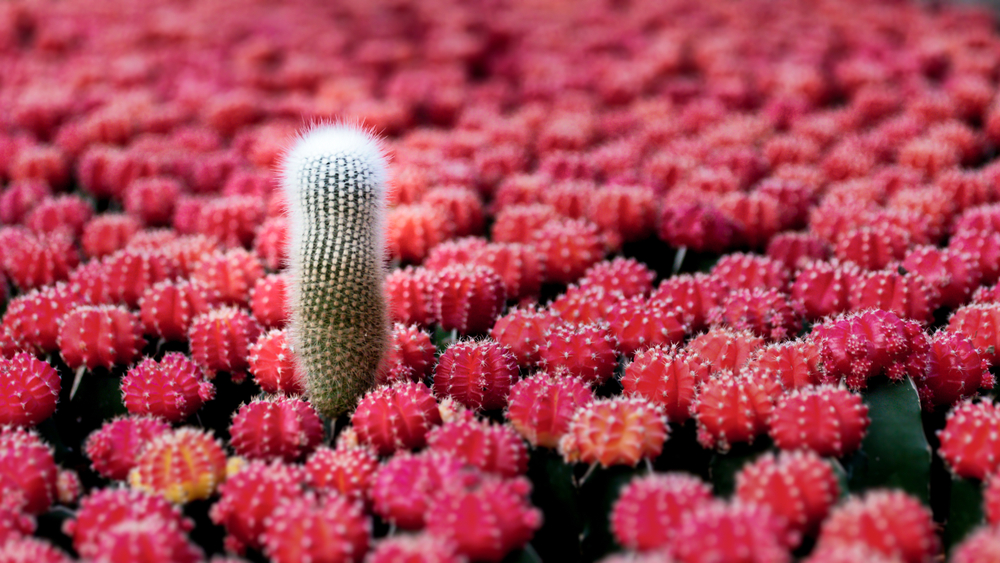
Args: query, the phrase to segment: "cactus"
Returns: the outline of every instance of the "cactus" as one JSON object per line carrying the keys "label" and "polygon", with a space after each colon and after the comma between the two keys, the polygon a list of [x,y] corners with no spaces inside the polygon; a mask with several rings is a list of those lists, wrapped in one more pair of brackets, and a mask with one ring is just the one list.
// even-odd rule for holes
{"label": "cactus", "polygon": [[305,378],[308,395],[319,413],[328,418],[338,417],[354,407],[359,397],[374,385],[378,365],[388,344],[388,324],[382,284],[385,277],[383,219],[385,195],[386,161],[378,141],[359,128],[341,124],[317,127],[306,133],[289,152],[283,164],[283,188],[289,207],[290,226],[289,253],[291,280],[288,287],[291,310],[290,334],[293,347]]}

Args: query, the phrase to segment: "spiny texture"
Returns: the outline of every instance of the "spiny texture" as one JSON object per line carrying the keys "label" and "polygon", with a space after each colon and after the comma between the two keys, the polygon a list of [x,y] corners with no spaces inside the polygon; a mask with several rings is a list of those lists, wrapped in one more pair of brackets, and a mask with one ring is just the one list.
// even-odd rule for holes
{"label": "spiny texture", "polygon": [[785,541],[783,523],[768,508],[755,504],[738,501],[726,505],[720,501],[706,502],[684,519],[677,534],[673,538],[673,551],[679,563],[786,563],[791,560]]}
{"label": "spiny texture", "polygon": [[[412,370],[414,379],[420,381],[431,375],[434,366],[436,350],[429,334],[415,325],[405,325],[397,323],[393,326],[390,336],[390,345],[386,355],[383,359],[381,370],[389,370],[397,366],[404,366]],[[380,377],[384,376],[380,371]]]}
{"label": "spiny texture", "polygon": [[697,336],[688,343],[687,350],[695,353],[708,364],[710,374],[725,373],[735,373],[742,369],[755,354],[757,350],[766,344],[765,340],[749,331],[737,331],[724,327],[717,327]]}
{"label": "spiny texture", "polygon": [[389,459],[377,472],[371,487],[371,494],[374,512],[388,521],[403,529],[419,529],[425,525],[425,513],[430,502],[446,483],[457,479],[463,470],[464,464],[450,455],[434,451],[426,450],[416,455],[406,453],[398,454]]}
{"label": "spiny texture", "polygon": [[465,406],[477,410],[490,410],[504,407],[511,388],[520,376],[513,356],[507,347],[489,340],[481,341],[461,341],[454,344],[443,352],[435,369],[434,390],[440,397],[453,397]]}
{"label": "spiny texture", "polygon": [[894,380],[900,380],[907,376],[918,379],[927,368],[930,346],[928,337],[915,322],[903,320],[891,312],[880,310],[870,310],[831,319],[815,327],[810,335],[820,346],[820,355],[825,369],[824,382],[844,381],[851,389],[858,390],[866,388],[868,379],[883,374]]}
{"label": "spiny texture", "polygon": [[366,563],[463,563],[468,560],[457,553],[454,543],[444,538],[426,533],[421,533],[410,535],[398,535],[384,538],[377,543],[366,558]]}
{"label": "spiny texture", "polygon": [[846,502],[835,508],[823,523],[816,551],[821,552],[834,546],[858,542],[866,545],[876,551],[891,557],[900,557],[904,563],[930,563],[938,553],[940,546],[931,512],[916,499],[900,491],[890,490],[872,490],[861,496],[851,497]]}
{"label": "spiny texture", "polygon": [[62,357],[68,366],[73,369],[85,366],[88,370],[98,367],[110,368],[115,365],[128,365],[140,356],[141,350],[145,343],[142,337],[142,331],[138,318],[124,307],[83,305],[76,308],[64,317],[59,336],[59,345]]}
{"label": "spiny texture", "polygon": [[3,483],[3,497],[14,498],[19,494],[22,502],[20,509],[26,513],[34,515],[44,513],[56,499],[58,470],[51,450],[35,433],[16,427],[2,427],[0,431],[0,483]]}
{"label": "spiny texture", "polygon": [[309,403],[297,398],[279,396],[270,400],[258,399],[244,405],[236,412],[229,430],[231,435],[230,444],[237,454],[250,459],[261,459],[267,461],[279,459],[289,462],[298,461],[313,451],[323,441],[323,432],[322,421]]}
{"label": "spiny texture", "polygon": [[748,363],[746,368],[749,372],[766,374],[777,381],[784,390],[792,390],[808,385],[819,383],[822,375],[822,370],[818,345],[813,340],[795,340],[787,342],[772,344],[760,349],[757,353]]}
{"label": "spiny texture", "polygon": [[743,501],[768,507],[777,516],[784,520],[793,543],[797,545],[803,536],[811,536],[818,528],[840,495],[840,487],[832,466],[816,454],[811,452],[796,451],[764,455],[743,466],[736,477],[736,497]]}
{"label": "spiny texture", "polygon": [[96,563],[197,563],[204,560],[204,554],[201,549],[193,545],[176,523],[155,517],[146,517],[133,520],[125,520],[109,528],[103,533],[98,542],[98,550],[92,561]]}
{"label": "spiny texture", "polygon": [[727,452],[734,443],[752,443],[756,437],[766,431],[767,423],[773,408],[772,400],[763,383],[744,374],[737,375],[724,374],[708,380],[702,387],[692,407],[691,411],[698,424],[698,441],[704,448],[715,448],[723,452]]}
{"label": "spiny texture", "polygon": [[11,539],[0,546],[0,561],[12,563],[72,563],[70,556],[50,543],[46,541],[32,537],[24,537]]}
{"label": "spiny texture", "polygon": [[540,352],[546,338],[546,334],[555,320],[554,316],[549,309],[540,309],[529,307],[512,309],[506,315],[499,317],[490,332],[490,336],[499,343],[508,346],[514,355],[520,367],[535,367],[540,361]]}
{"label": "spiny texture", "polygon": [[132,416],[115,419],[106,423],[88,436],[84,447],[86,455],[90,458],[94,470],[107,479],[124,480],[137,462],[140,451],[155,438],[169,431],[171,427],[165,421],[148,416]]}
{"label": "spiny texture", "polygon": [[503,280],[492,268],[484,266],[453,265],[438,272],[432,295],[432,310],[434,317],[441,327],[446,330],[456,330],[462,334],[470,334],[483,333],[488,331],[503,308],[506,298]]}
{"label": "spiny texture", "polygon": [[514,429],[532,445],[538,447],[557,448],[560,440],[569,428],[570,423],[577,409],[593,400],[593,393],[582,379],[575,377],[558,376],[554,377],[547,373],[543,372],[520,381],[512,387],[506,415]]}
{"label": "spiny texture", "polygon": [[148,357],[128,371],[122,379],[121,389],[124,403],[129,412],[133,414],[148,414],[160,417],[172,422],[180,422],[201,408],[204,402],[211,400],[215,394],[214,386],[205,379],[200,367],[181,353],[167,353],[160,362]]}
{"label": "spiny texture", "polygon": [[334,491],[347,497],[363,500],[367,499],[374,475],[378,469],[378,459],[372,450],[366,446],[356,446],[339,443],[335,450],[325,446],[318,447],[308,459],[304,467],[306,481],[309,486],[320,491]]}
{"label": "spiny texture", "polygon": [[509,426],[489,423],[483,420],[458,418],[433,429],[429,434],[427,440],[429,449],[446,453],[481,471],[498,475],[502,477],[513,477],[527,473],[528,451],[520,435]]}
{"label": "spiny texture", "polygon": [[944,430],[939,431],[940,446],[939,453],[954,474],[963,478],[983,479],[995,473],[1000,466],[1000,435],[996,432],[1000,422],[1000,407],[990,402],[979,402],[965,401],[955,406],[948,414]]}
{"label": "spiny texture", "polygon": [[862,401],[861,397],[845,388],[828,385],[802,387],[780,398],[775,406],[770,419],[770,435],[776,446],[784,450],[807,449],[823,456],[841,457],[858,449],[869,425],[868,408]]}
{"label": "spiny texture", "polygon": [[221,303],[221,298],[218,293],[201,282],[164,280],[147,288],[139,300],[140,316],[145,334],[161,337],[168,341],[186,341],[192,320],[196,317],[207,312]]}
{"label": "spiny texture", "polygon": [[431,428],[441,422],[438,406],[429,388],[421,382],[401,381],[388,386],[377,387],[362,398],[351,418],[353,427],[357,430],[359,439],[373,447],[379,455],[389,455],[400,449],[409,450],[423,447],[426,443],[427,435]]}
{"label": "spiny texture", "polygon": [[386,166],[381,148],[373,138],[357,128],[344,125],[319,127],[307,133],[289,153],[283,166],[283,189],[290,208],[289,266],[290,334],[293,347],[304,377],[309,398],[323,417],[335,418],[354,407],[359,397],[374,385],[377,369],[388,343],[387,311],[382,286],[385,277],[383,261],[383,218]]}
{"label": "spiny texture", "polygon": [[552,328],[548,334],[540,351],[540,363],[550,372],[580,377],[589,384],[598,387],[612,376],[617,365],[617,342],[607,323],[591,323],[587,324],[566,324]]}
{"label": "spiny texture", "polygon": [[659,455],[668,436],[669,430],[662,408],[641,397],[616,397],[596,400],[577,408],[566,434],[560,439],[559,450],[567,463],[599,463],[606,468],[615,465],[635,466],[642,458],[654,459]]}
{"label": "spiny texture", "polygon": [[955,563],[989,563],[1000,560],[1000,531],[995,527],[982,527],[964,539],[960,544],[955,547],[950,562]]}
{"label": "spiny texture", "polygon": [[638,352],[632,361],[626,365],[621,381],[624,393],[641,396],[662,407],[669,421],[681,424],[690,417],[690,410],[698,388],[709,376],[708,365],[696,354],[675,348],[657,347]]}
{"label": "spiny texture", "polygon": [[1000,303],[976,303],[959,308],[953,314],[949,320],[947,331],[964,335],[971,339],[977,350],[991,365],[996,365],[1000,359]]}
{"label": "spiny texture", "polygon": [[455,543],[458,552],[474,561],[499,562],[510,552],[525,545],[542,525],[542,513],[530,504],[531,483],[524,477],[505,479],[490,475],[477,475],[467,473],[454,480],[445,483],[438,495],[429,503],[427,511],[427,528],[431,534],[449,539]]}
{"label": "spiny texture", "polygon": [[655,346],[680,343],[690,332],[686,314],[681,307],[676,305],[670,306],[662,301],[650,302],[644,297],[639,295],[619,300],[609,312],[607,316],[610,327],[617,343],[618,350],[627,357],[637,352]]}
{"label": "spiny texture", "polygon": [[285,330],[275,329],[260,335],[256,341],[249,349],[249,368],[254,379],[265,393],[283,393],[289,395],[300,395],[304,393],[304,383],[295,363],[293,353]]}
{"label": "spiny texture", "polygon": [[228,372],[234,381],[239,382],[244,379],[249,365],[249,349],[255,342],[261,332],[260,325],[244,310],[227,306],[223,306],[196,317],[192,322],[188,332],[192,357],[197,364],[204,369],[207,377],[212,380],[218,372]]}
{"label": "spiny texture", "polygon": [[942,406],[946,407],[954,404],[958,401],[973,396],[981,389],[993,389],[996,378],[990,373],[988,361],[976,350],[971,340],[963,334],[940,331],[931,340],[930,351],[927,371],[915,381],[918,387],[924,408],[930,410]]}
{"label": "spiny texture", "polygon": [[183,427],[159,436],[149,443],[141,452],[135,466],[128,475],[129,484],[135,489],[161,495],[172,503],[181,504],[210,497],[225,477],[226,461],[225,453],[219,443],[207,432],[188,427]]}
{"label": "spiny texture", "polygon": [[669,547],[684,521],[691,513],[701,506],[712,501],[712,494],[710,486],[694,476],[683,473],[652,473],[632,480],[622,490],[614,504],[610,516],[611,529],[617,541],[628,549],[645,552]]}
{"label": "spiny texture", "polygon": [[735,330],[749,330],[758,336],[774,341],[779,341],[796,335],[802,328],[802,315],[797,304],[789,299],[785,293],[772,289],[752,288],[754,289],[738,289],[729,293],[720,306],[710,317],[710,322],[727,326]]}
{"label": "spiny texture", "polygon": [[251,461],[226,480],[219,489],[220,499],[211,506],[210,515],[213,522],[224,527],[227,533],[225,542],[228,550],[242,555],[246,548],[258,549],[262,548],[262,535],[267,529],[267,520],[282,502],[302,496],[302,468],[282,464],[279,460],[268,464],[261,461]]}
{"label": "spiny texture", "polygon": [[307,561],[314,563],[360,563],[369,546],[371,523],[359,502],[335,495],[319,498],[311,494],[288,499],[276,508],[270,518],[263,536],[264,553],[275,563],[295,563]]}
{"label": "spiny texture", "polygon": [[48,364],[27,353],[19,353],[8,359],[0,358],[0,425],[33,426],[46,419],[55,412],[61,384],[58,372]]}

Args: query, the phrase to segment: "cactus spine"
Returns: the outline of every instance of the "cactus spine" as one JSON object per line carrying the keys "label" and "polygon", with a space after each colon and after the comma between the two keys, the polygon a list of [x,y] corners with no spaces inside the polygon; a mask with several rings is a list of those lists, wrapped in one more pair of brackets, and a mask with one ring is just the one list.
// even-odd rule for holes
{"label": "cactus spine", "polygon": [[385,200],[386,160],[379,142],[367,132],[353,125],[320,125],[306,132],[286,156],[283,166],[283,187],[289,210],[290,336],[299,367],[305,378],[308,397],[319,413],[328,418],[336,418],[354,408],[361,395],[374,386],[377,367],[388,343],[388,324],[383,289],[385,273],[383,223]]}

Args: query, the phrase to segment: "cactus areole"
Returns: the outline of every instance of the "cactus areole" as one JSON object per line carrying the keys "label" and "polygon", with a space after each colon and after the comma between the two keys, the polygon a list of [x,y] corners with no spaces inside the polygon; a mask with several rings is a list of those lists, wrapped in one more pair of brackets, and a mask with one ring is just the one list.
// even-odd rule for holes
{"label": "cactus areole", "polygon": [[316,126],[305,133],[287,154],[283,164],[283,188],[288,206],[290,232],[288,253],[291,278],[289,289],[291,342],[306,383],[308,397],[320,414],[328,418],[335,418],[352,410],[360,397],[374,385],[377,366],[387,347],[389,329],[382,285],[385,275],[383,221],[387,169],[386,160],[379,142],[367,132],[355,126],[336,124]]}

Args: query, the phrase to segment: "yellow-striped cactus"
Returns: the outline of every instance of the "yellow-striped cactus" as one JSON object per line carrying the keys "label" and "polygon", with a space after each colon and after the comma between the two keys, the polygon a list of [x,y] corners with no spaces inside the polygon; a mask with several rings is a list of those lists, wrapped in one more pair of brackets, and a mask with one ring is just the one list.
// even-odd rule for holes
{"label": "yellow-striped cactus", "polygon": [[306,132],[286,156],[283,165],[283,187],[289,210],[290,307],[290,336],[299,367],[305,379],[308,397],[319,413],[328,418],[335,418],[350,411],[365,392],[374,386],[377,367],[387,347],[388,325],[383,283],[385,275],[384,222],[386,162],[380,143],[369,133],[357,127],[338,124],[318,126]]}

